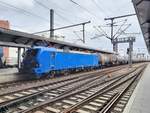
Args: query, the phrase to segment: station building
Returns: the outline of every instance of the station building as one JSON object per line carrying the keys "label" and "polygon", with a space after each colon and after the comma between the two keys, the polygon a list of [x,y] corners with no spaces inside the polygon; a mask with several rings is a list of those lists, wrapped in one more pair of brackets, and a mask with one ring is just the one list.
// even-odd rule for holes
{"label": "station building", "polygon": [[[6,47],[0,47],[0,57],[3,63],[5,62],[7,65],[15,65],[17,62],[17,49],[16,48]],[[0,28],[9,29],[10,29],[10,25],[9,21],[5,20],[0,20]]]}

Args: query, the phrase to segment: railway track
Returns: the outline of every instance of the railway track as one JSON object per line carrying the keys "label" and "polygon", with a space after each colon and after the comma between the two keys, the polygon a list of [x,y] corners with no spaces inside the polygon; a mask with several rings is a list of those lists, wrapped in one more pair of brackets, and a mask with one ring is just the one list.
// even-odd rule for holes
{"label": "railway track", "polygon": [[0,89],[0,96],[6,94],[19,91],[28,89],[33,88],[40,87],[48,85],[50,85],[58,83],[67,81],[75,79],[82,77],[86,77],[85,78],[87,77],[101,75],[109,73],[116,71],[120,69],[122,69],[126,66],[120,66],[122,67],[117,67],[109,68],[101,70],[95,71],[84,73],[77,74],[71,75],[55,78],[41,79],[35,80],[23,81],[15,82],[11,82],[4,84],[5,83],[1,84]]}
{"label": "railway track", "polygon": [[[141,77],[136,75],[141,74],[142,70],[140,70],[136,72],[138,73],[133,74],[136,76],[132,76],[128,78],[121,81],[120,81],[115,85],[110,86],[109,88],[104,90],[100,92],[98,92],[94,94],[90,97],[77,104],[73,105],[69,108],[62,111],[64,113],[69,113],[73,112],[80,113],[113,113],[120,113],[124,110],[120,108],[123,107],[125,107],[125,103],[127,103],[129,98],[130,97],[132,93],[131,92],[131,88],[132,90],[133,91],[137,83],[136,79],[140,78]],[[127,89],[130,88],[130,90]],[[116,104],[117,103],[118,101],[118,104]],[[115,103],[116,105],[115,107]]]}
{"label": "railway track", "polygon": [[[107,70],[108,69],[101,71],[100,70],[101,74],[99,74],[99,72],[88,74],[85,76],[84,77],[81,73],[81,75],[77,75],[69,77],[63,77],[68,79],[61,79],[54,81],[49,84],[39,85],[38,83],[38,86],[30,87],[28,89],[28,87],[21,89],[22,88],[15,90],[17,89],[13,90],[12,90],[8,92],[7,91],[5,92],[1,92],[0,97],[0,104],[1,106],[12,101],[21,100],[23,100],[28,97],[28,98],[33,96],[39,95],[45,92],[49,92],[47,91],[62,87],[65,88],[65,85],[66,86],[70,84],[72,85],[68,86],[69,87],[73,87],[73,83],[77,84],[79,86],[98,78],[104,77],[106,76],[98,76],[101,75],[111,73],[116,71],[121,68],[116,67],[118,68],[114,68]],[[52,96],[57,95],[57,94],[54,94],[53,90],[51,94],[54,95]],[[81,84],[76,83],[77,81]],[[85,80],[83,81],[81,83],[81,80]],[[43,82],[43,80],[40,81]],[[59,95],[60,91],[59,93],[57,92]],[[90,74],[95,74],[93,75]],[[66,90],[67,89],[69,88],[66,88]],[[15,86],[14,88],[16,88]]]}
{"label": "railway track", "polygon": [[[31,83],[31,85],[34,81],[34,83],[37,82],[41,82],[39,81],[46,82],[50,80],[54,79],[56,78],[50,78],[36,79],[29,76],[31,75],[25,75],[27,76],[21,75],[18,76],[29,77],[30,77],[30,79],[18,80],[12,81],[10,82],[0,83],[0,90],[3,89],[4,89],[14,86],[12,87],[16,86],[27,83],[27,84]],[[126,67],[126,65],[122,65],[121,67],[120,66],[110,67],[100,70],[94,70],[94,71],[85,73],[86,72],[80,72],[69,75],[71,76],[76,75],[74,76],[85,74],[87,75],[88,73],[91,74],[96,72],[96,71],[99,72],[103,72],[104,71],[113,69],[120,67],[120,68]],[[60,77],[64,79],[65,79],[65,75],[64,77]],[[58,76],[56,79],[59,78]],[[18,74],[17,72],[16,74]],[[10,74],[9,76],[11,76]]]}
{"label": "railway track", "polygon": [[[110,78],[106,76],[92,76],[94,77],[89,76],[79,77],[75,79],[69,81],[61,82],[63,83],[58,83],[53,85],[40,87],[39,89],[30,89],[27,91],[18,92],[6,94],[1,95],[1,103],[0,101],[1,112],[5,112],[16,113],[20,112],[21,113],[31,107],[29,106],[34,106],[39,105],[47,100],[51,99],[54,100],[62,96],[67,95],[74,91],[77,92],[81,90],[87,90],[87,88],[91,88],[101,84],[99,87],[105,86],[107,82],[109,84],[110,82],[118,79],[123,76],[121,73],[120,76],[115,76]],[[125,74],[124,73],[124,76],[136,70],[137,69],[134,69],[129,72]],[[114,72],[115,74],[116,69],[112,70],[111,69],[111,73]],[[104,73],[106,74],[110,73],[110,70],[108,71]]]}
{"label": "railway track", "polygon": [[[93,74],[91,73],[95,74],[95,72],[99,72],[97,73],[102,72],[106,72],[104,71],[115,69],[116,68],[117,69],[121,68],[120,69],[126,66],[127,65],[122,65],[124,66],[119,66],[107,68],[100,70],[98,70],[90,72],[85,73],[85,72],[78,73],[65,76],[61,77],[54,78],[50,78],[36,79],[31,78],[26,80],[27,79],[23,80],[12,81],[10,82],[0,83],[0,90],[1,92],[4,92],[2,91],[1,90],[4,90],[2,89],[6,90],[6,88],[12,87],[13,85],[13,87],[18,86],[25,84],[30,84],[30,86],[34,86],[31,84],[35,84],[36,81],[38,83],[36,84],[46,83],[50,81],[52,82],[53,80],[55,83],[55,79],[58,79],[59,82],[59,78],[61,82],[61,79],[66,80],[64,79],[68,80],[71,79],[75,77],[80,77],[78,76],[84,75]],[[26,77],[27,75],[26,76],[22,75],[18,75],[21,76]]]}
{"label": "railway track", "polygon": [[110,80],[100,83],[100,81],[94,81],[91,85],[89,84],[75,90],[69,93],[61,95],[55,98],[50,99],[36,105],[28,109],[20,111],[19,113],[33,113],[31,112],[38,113],[80,113],[98,113],[96,112],[104,113],[100,111],[108,105],[108,103],[114,99],[114,97],[119,97],[117,96],[122,94],[119,92],[124,92],[137,78],[144,68],[142,67],[141,67],[137,69],[123,76],[123,75],[119,77],[113,78]]}

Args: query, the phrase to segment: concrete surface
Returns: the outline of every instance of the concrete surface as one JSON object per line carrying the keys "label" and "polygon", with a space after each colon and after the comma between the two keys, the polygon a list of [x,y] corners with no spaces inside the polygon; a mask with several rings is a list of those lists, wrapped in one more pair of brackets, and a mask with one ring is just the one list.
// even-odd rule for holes
{"label": "concrete surface", "polygon": [[143,75],[140,80],[131,97],[123,113],[150,113],[150,64],[148,64],[148,65],[143,74]]}
{"label": "concrete surface", "polygon": [[4,69],[0,69],[0,83],[11,82],[13,81],[26,80],[32,79],[33,77],[29,75],[23,74],[18,73],[18,69],[16,68],[2,68]]}
{"label": "concrete surface", "polygon": [[1,69],[0,70],[0,75],[5,75],[15,73],[19,72],[18,71],[18,69],[16,68],[3,68]]}

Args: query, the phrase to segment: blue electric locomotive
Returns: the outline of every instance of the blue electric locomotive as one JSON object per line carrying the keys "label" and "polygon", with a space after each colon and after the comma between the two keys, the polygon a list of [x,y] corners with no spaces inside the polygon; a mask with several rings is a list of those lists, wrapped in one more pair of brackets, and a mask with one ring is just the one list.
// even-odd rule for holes
{"label": "blue electric locomotive", "polygon": [[[28,73],[32,73],[36,75],[37,77],[41,77],[48,73],[57,72],[80,69],[91,68],[99,67],[99,57],[97,54],[73,52],[65,52],[58,50],[54,49],[56,48],[39,47],[35,47],[31,49],[29,49],[27,50],[24,56],[24,58],[22,62],[20,71],[26,72]],[[51,75],[50,73],[49,75]]]}

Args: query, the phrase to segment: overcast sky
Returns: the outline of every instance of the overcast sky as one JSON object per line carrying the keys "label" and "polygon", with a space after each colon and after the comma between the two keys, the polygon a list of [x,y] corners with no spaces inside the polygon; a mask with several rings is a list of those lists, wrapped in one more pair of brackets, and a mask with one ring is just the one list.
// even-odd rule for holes
{"label": "overcast sky", "polygon": [[[11,28],[17,30],[32,33],[43,30],[45,30],[49,29],[49,9],[54,9],[55,13],[55,28],[78,23],[85,22],[90,20],[91,22],[92,23],[85,25],[86,31],[86,41],[85,45],[96,48],[112,51],[112,46],[110,40],[104,37],[102,37],[95,39],[90,39],[96,36],[101,34],[94,27],[102,26],[102,28],[110,37],[110,27],[108,27],[104,26],[110,22],[111,21],[104,21],[104,18],[109,17],[124,15],[128,14],[135,13],[131,0],[72,0],[78,4],[73,3],[69,0],[4,0],[0,0],[0,19],[8,20],[10,22]],[[79,27],[70,28],[63,30],[56,31],[55,34],[61,36],[65,36],[64,42],[65,41],[67,41],[79,44],[83,43],[77,38],[81,37],[82,39],[82,26],[77,26]],[[115,21],[117,25],[120,25],[124,23],[125,19],[128,21],[124,24],[131,24],[133,25],[129,27],[126,32],[130,33],[134,32],[137,33],[141,32],[136,16],[132,16],[134,17],[129,17],[121,19],[116,19]],[[134,48],[135,52],[139,51],[140,52],[147,52],[144,40],[142,36],[142,34],[138,35],[136,35],[136,41],[134,44]],[[119,44],[119,49],[121,53],[125,52],[127,47],[128,47],[128,44]],[[116,32],[118,30],[120,26],[118,26],[114,28]],[[37,3],[42,3],[45,7],[45,8],[42,6]],[[125,26],[121,28],[123,29],[128,26]],[[120,38],[123,37],[127,37],[122,35]]]}

